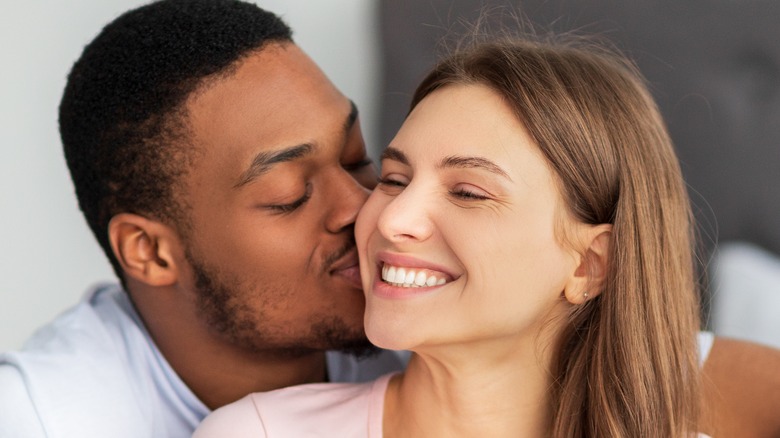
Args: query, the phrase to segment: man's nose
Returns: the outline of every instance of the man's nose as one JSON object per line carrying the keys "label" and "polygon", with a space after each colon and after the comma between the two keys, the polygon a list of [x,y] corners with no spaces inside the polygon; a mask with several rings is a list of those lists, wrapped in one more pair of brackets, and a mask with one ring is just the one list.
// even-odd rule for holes
{"label": "man's nose", "polygon": [[329,208],[329,213],[326,219],[326,228],[329,232],[338,233],[354,225],[358,214],[360,210],[370,194],[370,190],[362,185],[346,170],[341,169],[338,174],[333,176],[333,180],[330,188],[331,194],[329,201],[330,205],[325,208]]}

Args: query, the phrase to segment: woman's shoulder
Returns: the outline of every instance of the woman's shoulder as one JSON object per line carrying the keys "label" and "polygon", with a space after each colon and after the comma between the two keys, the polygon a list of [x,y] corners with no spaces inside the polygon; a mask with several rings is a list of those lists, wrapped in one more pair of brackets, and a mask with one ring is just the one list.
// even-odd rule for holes
{"label": "woman's shoulder", "polygon": [[264,428],[256,411],[250,395],[216,410],[211,413],[202,421],[193,434],[193,438],[213,438],[220,437],[243,438],[255,437],[262,438],[268,435],[264,433]]}
{"label": "woman's shoulder", "polygon": [[340,410],[345,406],[360,406],[364,404],[367,398],[371,397],[372,391],[380,381],[385,380],[388,376],[384,376],[377,380],[363,383],[322,383],[299,385],[268,392],[251,394],[247,397],[255,407],[264,420],[271,413],[277,414],[281,417],[302,418]]}
{"label": "woman's shoulder", "polygon": [[325,430],[329,430],[329,436],[347,437],[354,436],[366,437],[367,425],[379,421],[381,425],[381,414],[385,391],[390,374],[371,382],[361,383],[324,383],[300,385],[263,393],[253,393],[233,403],[216,410],[203,421],[196,431],[194,438],[225,437],[241,438],[246,437],[280,437],[315,436]]}

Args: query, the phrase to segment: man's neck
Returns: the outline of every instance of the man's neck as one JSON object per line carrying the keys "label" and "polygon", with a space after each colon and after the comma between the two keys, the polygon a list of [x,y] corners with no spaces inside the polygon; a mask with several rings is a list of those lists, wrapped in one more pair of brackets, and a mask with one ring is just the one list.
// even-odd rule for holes
{"label": "man's neck", "polygon": [[281,357],[271,354],[246,355],[226,353],[219,356],[213,356],[207,351],[184,353],[177,347],[176,351],[168,353],[161,349],[163,354],[183,381],[206,406],[213,410],[244,397],[251,393],[269,391],[289,386],[308,383],[322,382],[326,380],[327,372],[324,352],[315,352],[299,357]]}
{"label": "man's neck", "polygon": [[252,352],[238,348],[209,330],[195,319],[179,317],[190,313],[179,304],[168,306],[163,302],[148,303],[141,299],[135,299],[131,294],[136,308],[156,346],[174,371],[195,395],[209,408],[213,410],[244,397],[252,392],[263,392],[299,384],[327,381],[326,357],[323,351],[299,352],[293,353],[272,350],[261,352]]}

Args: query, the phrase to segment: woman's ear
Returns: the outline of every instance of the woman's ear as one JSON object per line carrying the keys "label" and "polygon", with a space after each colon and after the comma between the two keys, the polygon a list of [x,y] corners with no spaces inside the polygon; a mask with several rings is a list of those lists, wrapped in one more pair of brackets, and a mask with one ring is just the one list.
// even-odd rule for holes
{"label": "woman's ear", "polygon": [[126,275],[151,286],[167,286],[176,282],[178,278],[178,270],[173,253],[179,242],[177,233],[169,227],[159,222],[131,213],[121,213],[116,215],[110,220],[108,228],[110,243],[114,254]]}
{"label": "woman's ear", "polygon": [[582,304],[588,300],[594,298],[600,294],[604,286],[608,269],[612,224],[600,224],[586,227],[581,235],[584,249],[579,258],[579,264],[572,276],[565,286],[564,293],[566,300],[575,305]]}

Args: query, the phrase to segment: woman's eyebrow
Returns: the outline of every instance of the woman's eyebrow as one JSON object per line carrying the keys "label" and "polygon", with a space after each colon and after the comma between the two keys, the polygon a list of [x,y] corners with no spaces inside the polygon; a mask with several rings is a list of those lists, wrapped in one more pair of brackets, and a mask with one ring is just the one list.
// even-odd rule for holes
{"label": "woman's eyebrow", "polygon": [[391,146],[389,146],[381,153],[380,160],[390,159],[396,161],[409,166],[409,161],[407,156],[403,152],[398,149]]}
{"label": "woman's eyebrow", "polygon": [[505,178],[510,181],[512,180],[508,173],[491,160],[482,157],[472,156],[448,156],[441,160],[438,166],[440,168],[476,168],[485,170]]}

